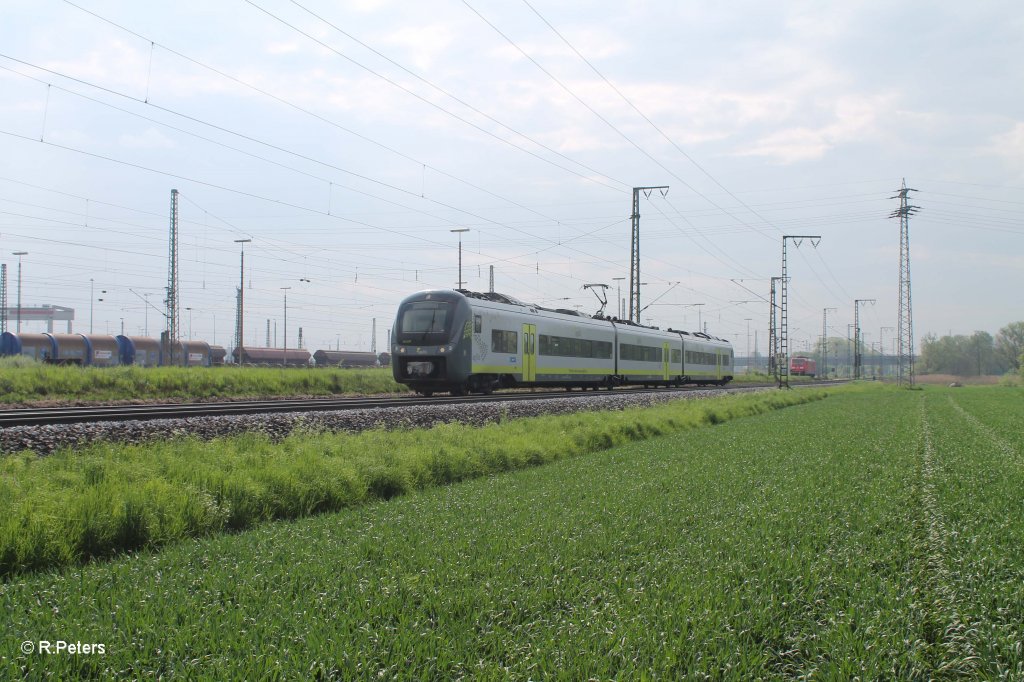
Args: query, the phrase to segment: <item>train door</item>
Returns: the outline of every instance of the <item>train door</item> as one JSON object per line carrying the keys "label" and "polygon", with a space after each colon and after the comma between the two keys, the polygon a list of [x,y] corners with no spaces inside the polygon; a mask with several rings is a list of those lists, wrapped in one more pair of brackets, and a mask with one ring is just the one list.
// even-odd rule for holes
{"label": "train door", "polygon": [[670,376],[670,345],[666,340],[663,344],[662,352],[663,358],[662,362],[663,366],[663,379],[667,381]]}
{"label": "train door", "polygon": [[532,382],[536,381],[536,360],[537,356],[536,339],[536,325],[532,324],[523,324],[522,343],[523,352],[522,379],[525,382]]}
{"label": "train door", "polygon": [[717,352],[715,353],[716,359],[716,367],[717,379],[721,381],[723,374],[722,370],[724,357],[722,353]]}

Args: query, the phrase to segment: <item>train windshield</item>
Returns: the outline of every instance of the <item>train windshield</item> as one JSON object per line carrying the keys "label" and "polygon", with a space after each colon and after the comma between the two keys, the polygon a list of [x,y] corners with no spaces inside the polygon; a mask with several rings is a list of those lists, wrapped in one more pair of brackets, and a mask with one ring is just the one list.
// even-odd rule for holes
{"label": "train windshield", "polygon": [[429,336],[440,335],[447,337],[450,327],[450,320],[453,309],[452,303],[444,301],[415,301],[404,305],[399,316],[399,332],[405,343],[417,343],[417,336],[425,339]]}

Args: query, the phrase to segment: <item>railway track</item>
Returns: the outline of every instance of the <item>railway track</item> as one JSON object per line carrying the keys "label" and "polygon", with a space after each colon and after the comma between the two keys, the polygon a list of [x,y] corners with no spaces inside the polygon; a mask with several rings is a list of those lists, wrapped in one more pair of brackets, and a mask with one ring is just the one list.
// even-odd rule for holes
{"label": "railway track", "polygon": [[[0,411],[0,428],[114,421],[145,420],[303,412],[359,410],[401,407],[417,405],[445,405],[474,404],[515,400],[538,400],[569,397],[580,399],[599,394],[607,395],[609,391],[585,391],[546,390],[542,391],[505,393],[487,395],[422,397],[409,395],[397,396],[266,400],[199,403],[147,404],[7,409]],[[741,384],[728,387],[701,387],[621,388],[612,393],[685,393],[699,390],[734,391],[739,389],[765,387],[770,385]]]}

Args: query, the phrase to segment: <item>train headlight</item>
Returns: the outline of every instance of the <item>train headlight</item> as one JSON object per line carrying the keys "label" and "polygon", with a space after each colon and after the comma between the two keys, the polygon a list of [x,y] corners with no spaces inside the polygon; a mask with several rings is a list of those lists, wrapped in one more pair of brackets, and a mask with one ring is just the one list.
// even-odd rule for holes
{"label": "train headlight", "polygon": [[398,350],[399,353],[405,353],[406,351],[405,347],[399,347]]}

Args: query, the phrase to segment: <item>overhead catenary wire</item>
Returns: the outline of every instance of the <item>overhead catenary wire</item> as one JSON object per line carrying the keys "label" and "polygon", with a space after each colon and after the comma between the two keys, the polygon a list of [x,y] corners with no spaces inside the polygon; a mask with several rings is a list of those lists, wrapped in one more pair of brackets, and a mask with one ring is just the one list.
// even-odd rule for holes
{"label": "overhead catenary wire", "polygon": [[[696,195],[706,201],[717,209],[750,228],[754,232],[766,237],[764,230],[748,223],[719,205],[708,197],[661,162],[605,117],[586,102],[570,88],[535,59],[493,23],[477,10],[466,0],[461,1],[485,23],[489,26],[533,64],[580,104],[594,115],[631,146],[656,165]],[[526,3],[549,27],[553,28],[533,7]],[[627,103],[643,115],[627,98]],[[579,54],[572,45],[565,41],[573,51]],[[595,69],[599,76],[604,77]],[[588,66],[594,67],[587,61]],[[610,86],[610,81],[605,80]],[[615,88],[616,93],[620,92]],[[765,222],[770,227],[770,223]]]}
{"label": "overhead catenary wire", "polygon": [[[610,176],[543,143],[481,110],[464,99],[439,86],[372,47],[330,21],[295,0],[289,0],[292,4],[391,64],[433,89],[490,121],[538,146],[546,151],[577,165],[586,170],[621,185],[623,189],[629,187],[628,183]],[[271,14],[250,0],[245,1],[319,44],[324,45],[322,42]],[[383,77],[351,58],[336,51],[335,52],[349,61],[377,76]],[[385,79],[390,83],[395,84],[389,79]]]}
{"label": "overhead catenary wire", "polygon": [[[162,122],[124,110],[118,107],[115,107],[86,96],[82,96],[86,99],[97,102],[97,103],[106,105],[133,115],[135,115],[158,124],[163,125],[183,133],[191,135],[207,141],[247,155],[252,157],[261,159],[280,167],[287,168],[290,170],[295,170],[281,164],[250,153],[209,139],[173,126],[170,126]],[[96,86],[80,79],[62,74],[58,72],[43,67],[39,67],[20,60],[9,57],[9,56],[0,54],[0,56],[5,57],[14,61],[31,66],[55,75],[68,78],[71,80],[94,87],[107,92],[136,101],[139,101],[137,99],[129,95],[111,90],[111,89],[100,86]],[[176,115],[180,115],[190,120],[206,125],[208,125],[219,130],[233,134],[236,134],[250,141],[266,145],[283,152],[291,153],[281,147],[267,143],[264,143],[250,136],[243,135],[234,132],[222,127],[207,123],[193,117],[179,114],[174,111],[164,107],[160,107],[156,105],[151,104],[148,106],[155,106],[160,109]],[[557,244],[557,242],[541,235],[539,237],[532,233],[527,233],[517,228],[508,226],[501,223],[496,222],[475,214],[470,213],[468,214],[479,219],[487,221],[493,224],[505,227],[509,227],[514,230],[522,232],[529,235],[531,239],[540,239],[548,242],[552,244]],[[355,191],[385,202],[417,212],[423,213],[426,215],[431,215],[417,209],[400,204],[391,200],[373,195],[353,189]],[[464,212],[462,209],[430,199],[427,200],[445,207]],[[410,194],[413,194],[406,190],[384,183],[379,183],[394,189]],[[323,163],[304,155],[297,155],[303,158],[319,163]],[[301,171],[295,171],[301,173],[304,175],[315,178],[318,177]],[[376,228],[379,227],[368,223],[360,223],[367,226]],[[344,172],[350,172],[332,165],[331,167]],[[316,178],[327,184],[328,180],[324,178]],[[498,259],[494,262],[500,262],[510,260],[508,259]],[[372,179],[360,175],[359,177],[372,180]],[[201,184],[210,184],[199,181],[195,181]],[[211,185],[211,186],[220,188],[221,189],[225,189],[216,185]],[[75,93],[72,91],[67,91],[73,94],[79,95],[79,93]],[[152,169],[147,169],[156,172],[163,172],[161,171],[156,171]],[[170,175],[173,177],[179,177],[172,174]],[[613,261],[606,261],[611,264]],[[259,196],[250,194],[249,196]],[[64,148],[71,149],[70,147],[66,147]],[[115,160],[109,158],[107,160]],[[580,251],[586,255],[590,255]],[[353,221],[358,223],[360,221]],[[27,77],[31,78],[33,77],[29,76]],[[452,224],[458,224],[453,222]]]}

